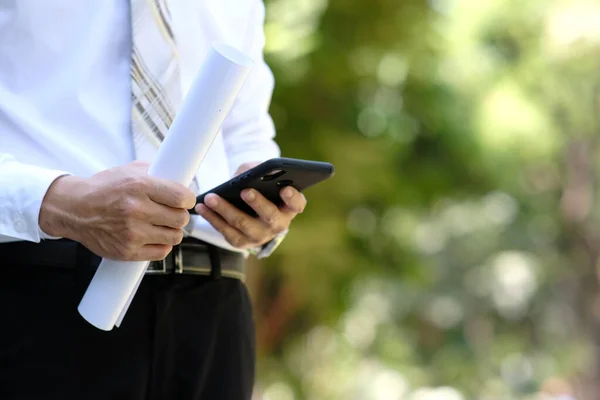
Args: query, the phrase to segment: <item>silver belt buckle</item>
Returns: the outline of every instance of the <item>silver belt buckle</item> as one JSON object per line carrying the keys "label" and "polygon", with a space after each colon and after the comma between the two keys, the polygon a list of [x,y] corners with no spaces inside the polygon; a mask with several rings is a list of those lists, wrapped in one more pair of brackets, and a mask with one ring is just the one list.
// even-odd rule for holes
{"label": "silver belt buckle", "polygon": [[183,274],[183,255],[182,244],[178,245],[173,248],[172,256],[173,254],[174,272],[176,274]]}
{"label": "silver belt buckle", "polygon": [[[167,263],[171,260],[170,254],[162,260],[158,261],[152,261],[150,265],[160,263],[161,269],[152,269],[148,268],[146,271],[146,274],[163,275],[171,273],[171,269],[167,267]],[[181,251],[180,246],[174,246],[173,251],[172,249],[173,254],[172,254],[175,265],[176,272],[181,265],[181,262],[177,262],[178,259],[181,260]]]}
{"label": "silver belt buckle", "polygon": [[[201,243],[192,243],[189,242],[185,243],[181,243],[178,247],[178,251],[173,253],[174,258],[175,272],[177,274],[189,273],[193,274],[199,272],[202,268],[196,266],[184,265],[184,259],[183,255],[184,249],[191,250],[193,249],[199,251],[208,253],[208,245]],[[210,275],[211,267],[209,264],[207,271],[203,271],[202,275]]]}
{"label": "silver belt buckle", "polygon": [[160,261],[154,261],[150,263],[155,265],[160,262],[161,267],[160,269],[152,268],[153,269],[148,268],[145,273],[150,275],[154,274],[158,275],[161,274],[165,274],[167,273],[166,260],[164,259]]}
{"label": "silver belt buckle", "polygon": [[[149,268],[146,270],[146,274],[153,275],[163,275],[172,273],[179,274],[183,274],[184,270],[183,265],[183,250],[182,245],[177,245],[173,247],[172,251],[164,260],[150,262],[155,265],[160,262],[160,268]],[[166,264],[173,262],[173,269]]]}

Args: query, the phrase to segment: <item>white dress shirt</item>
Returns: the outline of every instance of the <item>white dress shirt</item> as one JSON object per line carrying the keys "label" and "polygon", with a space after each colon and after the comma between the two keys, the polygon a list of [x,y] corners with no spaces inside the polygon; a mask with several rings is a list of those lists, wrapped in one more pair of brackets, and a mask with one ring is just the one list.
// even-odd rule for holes
{"label": "white dress shirt", "polygon": [[[47,237],[38,226],[40,206],[49,186],[58,177],[65,174],[88,177],[100,171],[132,161],[134,157],[131,130],[130,58],[131,50],[131,34],[129,0],[81,1],[52,0],[48,1],[23,1],[0,4],[0,242],[23,240],[36,242]],[[279,149],[273,140],[274,128],[267,111],[273,86],[273,78],[262,57],[264,8],[261,0],[174,0],[169,3],[175,38],[179,49],[182,93],[186,93],[212,41],[221,41],[238,48],[255,60],[254,67],[218,137],[197,173],[200,190],[206,191],[228,179],[243,162],[262,161],[279,155]],[[187,230],[194,236],[222,247],[232,249],[220,234],[199,216],[194,216]]]}

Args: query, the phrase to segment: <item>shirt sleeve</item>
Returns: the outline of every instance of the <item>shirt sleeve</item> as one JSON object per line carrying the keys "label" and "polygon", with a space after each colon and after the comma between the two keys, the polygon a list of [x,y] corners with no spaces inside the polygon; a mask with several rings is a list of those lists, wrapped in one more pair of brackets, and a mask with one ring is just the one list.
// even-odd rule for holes
{"label": "shirt sleeve", "polygon": [[20,240],[38,242],[42,239],[53,239],[41,230],[38,222],[41,204],[48,189],[55,179],[68,173],[63,171],[53,170],[19,162],[11,155],[4,153],[0,153],[0,242],[15,241]]}
{"label": "shirt sleeve", "polygon": [[254,61],[254,65],[231,110],[223,125],[223,138],[229,162],[230,172],[234,173],[241,164],[248,162],[260,162],[279,156],[280,150],[274,140],[275,130],[273,122],[268,112],[274,85],[274,79],[270,69],[264,60],[263,53],[265,38],[263,29],[265,14],[264,2],[256,0],[254,4],[248,20],[248,25],[246,38],[249,42],[245,47]]}

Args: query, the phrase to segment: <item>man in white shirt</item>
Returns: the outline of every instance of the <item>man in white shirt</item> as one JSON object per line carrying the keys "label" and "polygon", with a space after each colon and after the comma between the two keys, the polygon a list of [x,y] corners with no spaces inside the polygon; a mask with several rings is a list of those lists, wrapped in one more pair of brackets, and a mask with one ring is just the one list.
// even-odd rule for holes
{"label": "man in white shirt", "polygon": [[[281,191],[285,206],[278,208],[254,191],[240,194],[257,212],[259,218],[251,218],[216,196],[209,196],[192,219],[187,211],[194,206],[196,195],[265,160],[279,155],[272,123],[267,111],[273,85],[271,73],[262,58],[264,6],[259,0],[169,1],[106,0],[78,2],[56,0],[39,2],[15,2],[0,6],[0,243],[0,313],[4,319],[0,336],[0,399],[42,398],[47,399],[250,399],[254,377],[254,333],[250,302],[243,281],[243,255],[283,236],[293,218],[304,209],[307,200],[291,187]],[[133,67],[159,65],[165,66],[155,82],[143,76],[144,89],[170,101],[176,109],[213,41],[225,42],[244,51],[255,60],[255,66],[196,177],[197,193],[176,183],[147,177],[147,163],[138,161],[131,128],[139,98],[132,97],[132,79],[142,79]],[[121,327],[109,333],[94,329],[77,314],[76,307],[102,257],[121,260],[157,260],[151,264]],[[134,27],[143,21],[149,29],[159,28],[174,54],[150,54],[132,64],[131,59],[144,39],[152,46],[159,41]],[[139,15],[156,16],[156,26]]]}

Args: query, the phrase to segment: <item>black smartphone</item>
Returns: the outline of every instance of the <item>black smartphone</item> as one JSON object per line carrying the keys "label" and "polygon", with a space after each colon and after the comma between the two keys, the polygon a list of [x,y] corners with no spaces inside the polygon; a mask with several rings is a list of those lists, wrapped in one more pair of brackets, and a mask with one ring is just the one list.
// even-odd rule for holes
{"label": "black smartphone", "polygon": [[[300,191],[304,190],[333,176],[334,172],[334,167],[331,163],[287,158],[273,158],[257,166],[197,197],[196,203],[203,203],[206,195],[210,193],[217,194],[239,209],[252,216],[256,216],[255,211],[239,196],[244,189],[252,188],[258,191],[266,198],[278,206],[284,205],[280,195],[281,188],[291,186]],[[189,212],[195,214],[194,209]]]}

